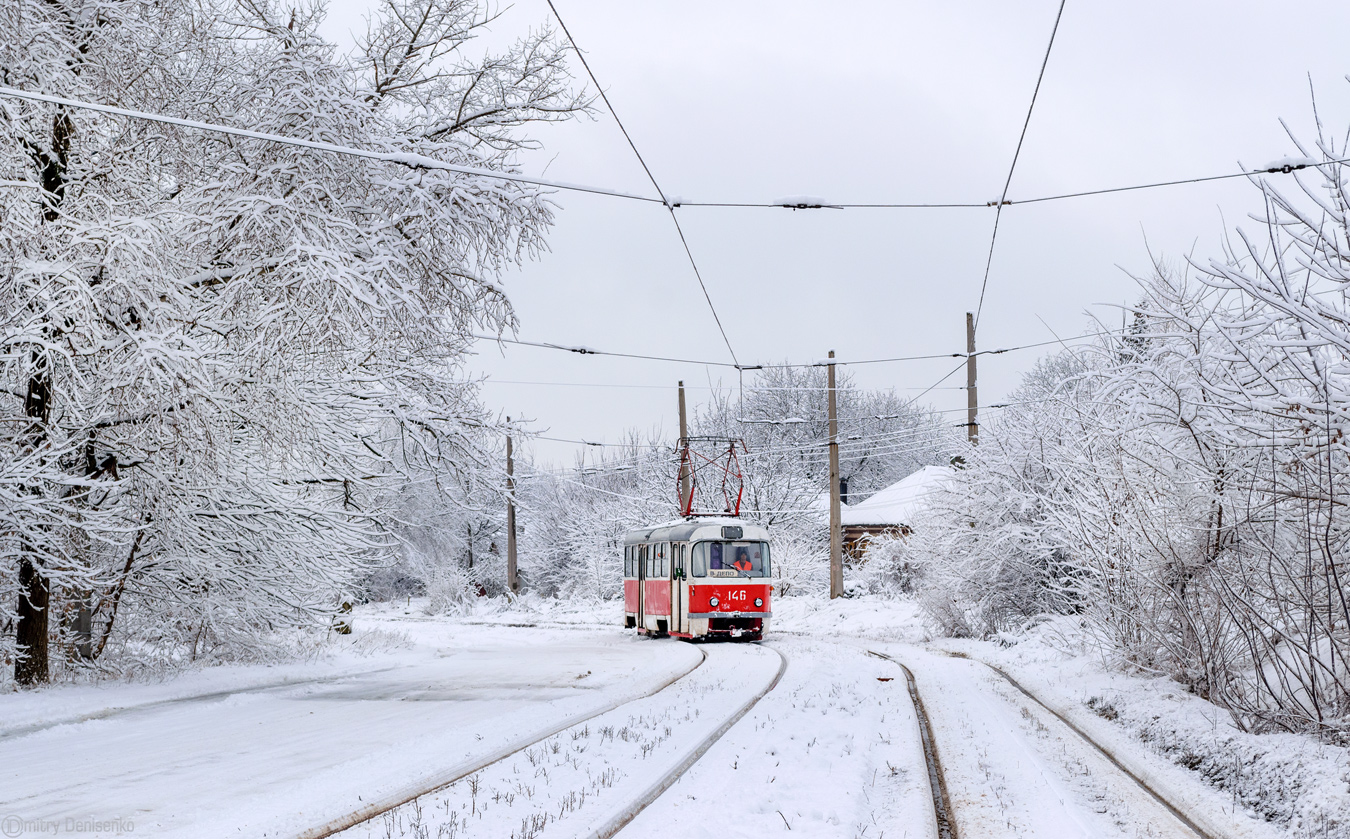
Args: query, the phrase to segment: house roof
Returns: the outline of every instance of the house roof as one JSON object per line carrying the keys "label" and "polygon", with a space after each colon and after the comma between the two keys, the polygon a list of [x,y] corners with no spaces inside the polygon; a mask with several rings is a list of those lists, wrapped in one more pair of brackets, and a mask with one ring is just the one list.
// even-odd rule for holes
{"label": "house roof", "polygon": [[953,474],[952,467],[927,466],[896,483],[877,492],[865,500],[841,509],[841,521],[844,526],[899,526],[911,523],[915,515],[927,502],[929,494],[949,482]]}

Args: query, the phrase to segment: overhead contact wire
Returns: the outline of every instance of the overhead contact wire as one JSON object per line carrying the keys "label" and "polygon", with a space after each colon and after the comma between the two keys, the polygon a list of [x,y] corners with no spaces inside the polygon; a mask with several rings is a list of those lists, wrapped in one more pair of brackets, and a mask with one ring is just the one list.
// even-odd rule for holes
{"label": "overhead contact wire", "polygon": [[1006,180],[997,205],[993,229],[978,303],[974,320],[974,328],[978,325],[987,288],[1002,210],[1005,204],[1010,186],[1026,135],[1051,52],[1066,0],[1061,0],[1033,93]]}
{"label": "overhead contact wire", "polygon": [[659,185],[652,172],[620,118],[582,52],[556,8],[552,0],[546,0],[560,26],[591,80],[653,186],[661,197],[662,202],[668,210],[688,259],[726,346],[736,366],[739,367],[739,362],[725,330],[675,212],[675,208]]}

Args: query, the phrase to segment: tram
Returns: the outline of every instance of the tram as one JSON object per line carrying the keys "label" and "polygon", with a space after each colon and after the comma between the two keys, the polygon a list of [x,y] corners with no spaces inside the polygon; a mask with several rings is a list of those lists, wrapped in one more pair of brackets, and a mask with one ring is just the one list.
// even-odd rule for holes
{"label": "tram", "polygon": [[626,626],[646,635],[665,635],[694,640],[721,639],[759,641],[768,630],[771,613],[771,572],[769,535],[765,528],[743,522],[738,518],[709,517],[677,521],[627,532],[624,542],[624,591]]}

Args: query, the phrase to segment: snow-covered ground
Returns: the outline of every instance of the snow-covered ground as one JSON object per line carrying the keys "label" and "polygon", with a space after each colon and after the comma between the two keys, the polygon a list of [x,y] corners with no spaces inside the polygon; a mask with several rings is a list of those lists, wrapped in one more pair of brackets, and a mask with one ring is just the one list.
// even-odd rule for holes
{"label": "snow-covered ground", "polygon": [[1256,737],[1235,731],[1215,708],[1171,685],[1110,672],[1089,657],[1059,653],[1064,641],[1035,635],[1015,646],[928,639],[913,605],[869,598],[846,600],[779,599],[771,635],[764,645],[700,645],[638,638],[618,628],[618,608],[525,599],[511,607],[485,599],[453,617],[425,615],[417,602],[367,607],[356,614],[354,637],[336,640],[328,659],[274,667],[217,667],[157,684],[66,686],[0,696],[0,835],[40,835],[297,836],[367,808],[379,809],[433,787],[441,788],[341,834],[350,837],[584,837],[622,813],[766,688],[786,661],[781,680],[620,834],[638,836],[669,829],[679,836],[926,837],[935,835],[932,800],[914,712],[900,667],[867,653],[882,652],[910,666],[928,709],[960,835],[996,837],[1179,837],[1193,835],[1148,794],[1066,726],[979,661],[995,663],[1117,755],[1126,766],[1219,835],[1232,837],[1345,836],[1350,794],[1347,752],[1291,736]]}

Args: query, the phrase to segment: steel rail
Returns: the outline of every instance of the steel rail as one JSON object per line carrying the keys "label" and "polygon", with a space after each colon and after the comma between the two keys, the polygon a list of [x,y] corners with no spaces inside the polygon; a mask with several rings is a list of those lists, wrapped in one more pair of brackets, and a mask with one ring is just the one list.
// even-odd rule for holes
{"label": "steel rail", "polygon": [[1145,791],[1180,822],[1202,839],[1222,839],[1221,835],[1201,827],[1194,820],[1173,804],[1151,785],[1129,768],[1111,751],[1098,742],[1072,721],[1033,693],[1001,668],[989,663],[957,654],[953,657],[974,661],[992,670],[1020,692],[1052,715],[1097,751],[1119,770]]}
{"label": "steel rail", "polygon": [[562,721],[542,734],[530,734],[528,741],[509,744],[484,756],[474,759],[471,765],[461,764],[405,787],[380,800],[295,835],[295,839],[324,839],[368,821],[424,796],[438,792],[471,775],[522,751],[567,729],[631,703],[656,695],[683,679],[706,662],[708,653],[700,648],[701,659],[694,665],[641,694],[618,699],[596,710],[576,714]]}
{"label": "steel rail", "polygon": [[780,665],[772,680],[716,729],[706,737],[678,764],[650,786],[627,807],[607,820],[599,827],[586,835],[584,839],[610,839],[631,822],[677,781],[715,744],[765,696],[777,686],[785,672],[788,665],[787,657],[778,649],[762,644],[757,644],[779,655]]}
{"label": "steel rail", "polygon": [[906,665],[891,656],[868,649],[868,654],[891,662],[899,666],[905,677],[915,712],[929,777],[938,839],[958,839],[949,798],[935,740],[929,719],[912,672]]}

